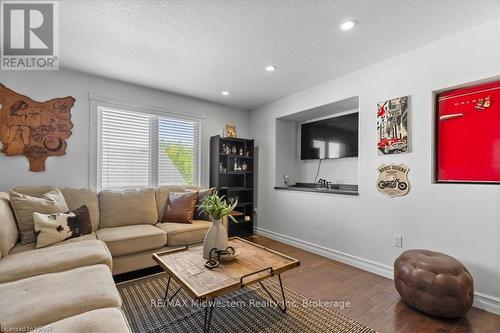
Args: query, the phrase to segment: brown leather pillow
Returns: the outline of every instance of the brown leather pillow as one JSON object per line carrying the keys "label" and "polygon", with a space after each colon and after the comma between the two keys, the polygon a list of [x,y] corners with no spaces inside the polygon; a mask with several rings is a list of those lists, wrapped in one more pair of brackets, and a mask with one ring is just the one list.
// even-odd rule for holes
{"label": "brown leather pillow", "polygon": [[192,222],[195,209],[197,201],[198,192],[172,192],[169,196],[166,209],[161,221],[162,222],[188,223],[191,224]]}

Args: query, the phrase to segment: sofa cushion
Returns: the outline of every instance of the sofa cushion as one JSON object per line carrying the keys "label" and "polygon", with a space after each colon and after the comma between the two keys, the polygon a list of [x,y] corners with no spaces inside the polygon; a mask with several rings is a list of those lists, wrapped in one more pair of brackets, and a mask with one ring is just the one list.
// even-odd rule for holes
{"label": "sofa cushion", "polygon": [[190,189],[195,191],[199,191],[199,187],[195,186],[186,186],[172,185],[167,186],[161,186],[156,189],[156,199],[158,214],[160,220],[164,215],[170,193],[175,192],[185,192],[186,189]]}
{"label": "sofa cushion", "polygon": [[190,243],[203,241],[206,234],[211,225],[211,222],[200,220],[193,220],[192,224],[178,223],[158,223],[156,226],[161,229],[167,233],[167,246],[182,246]]}
{"label": "sofa cushion", "polygon": [[36,247],[39,248],[44,247],[58,243],[68,239],[80,237],[92,233],[92,229],[89,211],[86,205],[66,213],[45,214],[33,213],[35,233],[36,233]]}
{"label": "sofa cushion", "polygon": [[[61,187],[59,189],[62,193],[70,210],[76,209],[83,205],[88,207],[92,223],[92,230],[96,231],[99,225],[100,214],[99,213],[99,205],[98,194],[90,189],[83,188]],[[12,189],[15,191],[22,194],[35,197],[40,197],[45,193],[51,190],[54,186],[23,186]]]}
{"label": "sofa cushion", "polygon": [[112,262],[112,258],[110,253],[104,243],[98,240],[87,240],[78,242],[59,244],[45,248],[11,254],[1,259],[0,260],[0,283],[8,282],[43,274],[63,271],[79,267],[97,264],[105,264],[111,268]]}
{"label": "sofa cushion", "polygon": [[9,198],[8,193],[0,192],[0,257],[7,256],[10,251],[17,243],[18,235],[17,227],[13,213],[10,207]]}
{"label": "sofa cushion", "polygon": [[216,189],[217,188],[208,188],[210,189],[206,189],[197,191],[197,202],[195,210],[193,219],[200,220],[210,221],[210,217],[209,216],[206,212],[202,211],[200,211],[200,207],[206,197],[211,196],[215,193]]}
{"label": "sofa cushion", "polygon": [[5,330],[13,331],[26,326],[40,326],[49,324],[60,320],[96,309],[121,306],[121,298],[116,288],[108,265],[93,265],[55,273],[46,274],[0,284],[0,327]]}
{"label": "sofa cushion", "polygon": [[171,192],[167,201],[167,206],[164,214],[161,220],[161,222],[192,223],[197,201],[197,192],[193,191],[188,192],[179,193],[175,192]]}
{"label": "sofa cushion", "polygon": [[127,333],[132,332],[123,313],[119,308],[106,308],[104,309],[97,309],[64,319],[37,329],[35,332],[68,333],[68,332],[77,333],[103,333],[107,332],[111,333]]}
{"label": "sofa cushion", "polygon": [[63,196],[59,189],[55,188],[39,197],[35,197],[19,193],[15,191],[10,191],[9,195],[11,204],[16,218],[21,237],[21,242],[24,244],[36,241],[34,229],[33,214],[35,212],[47,214],[67,212],[69,209]]}
{"label": "sofa cushion", "polygon": [[[9,254],[13,254],[28,251],[37,249],[36,248],[36,243],[33,243],[23,244],[19,241],[14,248],[13,247],[9,253]],[[97,240],[97,237],[95,233],[91,233],[93,234],[89,234],[79,237],[75,238],[71,238],[62,242],[58,243],[57,245],[88,240]]]}
{"label": "sofa cushion", "polygon": [[168,200],[170,193],[181,192],[185,192],[185,187],[183,186],[161,186],[156,189],[155,194],[156,201],[157,207],[157,211],[159,219],[161,219],[164,215],[168,201]]}
{"label": "sofa cushion", "polygon": [[163,230],[151,225],[132,225],[120,227],[98,229],[97,233],[97,237],[101,240],[105,242],[113,256],[120,256],[160,248],[166,245],[167,241],[167,235]]}
{"label": "sofa cushion", "polygon": [[101,191],[99,195],[100,209],[101,218],[100,219],[100,228],[107,228],[143,224],[154,225],[158,220],[156,204],[155,190],[148,188],[147,189],[116,191]]}

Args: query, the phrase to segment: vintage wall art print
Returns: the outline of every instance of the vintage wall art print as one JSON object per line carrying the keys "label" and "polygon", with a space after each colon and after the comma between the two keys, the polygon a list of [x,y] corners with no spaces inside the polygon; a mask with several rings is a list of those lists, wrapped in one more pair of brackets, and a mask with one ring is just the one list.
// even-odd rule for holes
{"label": "vintage wall art print", "polygon": [[377,108],[377,144],[378,154],[381,155],[405,153],[409,152],[409,145],[408,141],[409,135],[408,122],[409,104],[408,106],[409,96],[404,96],[378,103]]}
{"label": "vintage wall art print", "polygon": [[30,171],[36,172],[45,171],[45,161],[50,156],[65,156],[67,144],[66,140],[71,136],[73,125],[71,121],[71,109],[76,101],[73,97],[55,98],[45,102],[37,102],[8,88],[0,83],[0,134],[1,150],[6,156],[24,155],[28,159]]}
{"label": "vintage wall art print", "polygon": [[390,197],[402,196],[407,194],[410,188],[410,184],[408,178],[408,174],[410,170],[406,165],[402,164],[397,165],[393,164],[388,165],[382,164],[378,169],[379,173],[379,177],[377,181],[377,189],[382,193]]}

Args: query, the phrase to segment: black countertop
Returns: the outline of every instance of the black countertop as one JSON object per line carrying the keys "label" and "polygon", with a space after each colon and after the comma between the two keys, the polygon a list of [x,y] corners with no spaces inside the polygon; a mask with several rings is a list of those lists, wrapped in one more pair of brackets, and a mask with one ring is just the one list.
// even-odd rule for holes
{"label": "black countertop", "polygon": [[298,191],[303,192],[326,193],[330,194],[351,195],[355,196],[359,195],[358,189],[358,185],[344,184],[339,184],[334,186],[337,188],[333,188],[317,187],[316,188],[310,187],[302,187],[291,185],[293,186],[275,186],[274,189],[277,190]]}

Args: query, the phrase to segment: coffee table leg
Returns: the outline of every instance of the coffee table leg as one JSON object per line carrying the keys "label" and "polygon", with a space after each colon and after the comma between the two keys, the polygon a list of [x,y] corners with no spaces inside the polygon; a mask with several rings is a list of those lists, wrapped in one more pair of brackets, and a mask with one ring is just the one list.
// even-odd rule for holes
{"label": "coffee table leg", "polygon": [[278,278],[279,280],[280,286],[283,302],[283,307],[279,304],[273,296],[264,285],[260,280],[259,283],[263,289],[270,297],[274,302],[280,309],[283,313],[286,313],[287,309],[287,305],[285,295],[283,286],[280,274],[278,274]]}
{"label": "coffee table leg", "polygon": [[204,323],[204,328],[203,332],[205,333],[209,333],[211,320],[212,318],[212,314],[215,304],[215,299],[211,300],[207,300],[207,305],[205,306]]}
{"label": "coffee table leg", "polygon": [[167,302],[168,304],[177,294],[180,290],[181,288],[180,286],[179,288],[167,301],[168,296],[169,289],[171,280],[171,276],[169,274],[166,288],[165,295],[163,301],[165,304],[166,300]]}

